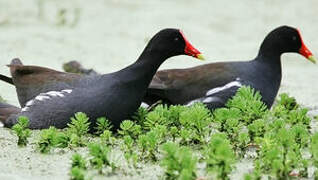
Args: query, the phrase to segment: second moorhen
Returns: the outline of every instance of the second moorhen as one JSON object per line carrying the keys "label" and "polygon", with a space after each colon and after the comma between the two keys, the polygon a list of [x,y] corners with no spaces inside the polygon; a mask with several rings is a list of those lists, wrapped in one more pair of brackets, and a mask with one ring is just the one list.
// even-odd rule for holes
{"label": "second moorhen", "polygon": [[0,80],[4,81],[11,84],[15,86],[18,97],[19,102],[21,107],[24,107],[26,103],[30,100],[34,98],[41,93],[44,93],[50,91],[60,91],[64,89],[74,87],[78,85],[81,85],[80,81],[83,77],[82,75],[73,73],[68,73],[62,72],[47,68],[38,66],[23,65],[20,59],[16,58],[11,61],[9,67],[12,78],[0,74]]}
{"label": "second moorhen", "polygon": [[77,112],[84,112],[90,117],[92,126],[95,126],[96,118],[105,116],[111,121],[115,128],[118,128],[121,121],[130,117],[140,105],[149,84],[160,65],[167,59],[173,56],[182,55],[187,55],[202,59],[201,53],[192,46],[180,30],[174,29],[165,29],[156,34],[150,41],[136,62],[129,66],[119,71],[113,73],[95,76],[86,76],[80,79],[75,86],[71,86],[60,91],[52,91],[45,93],[41,93],[32,100],[28,101],[22,110],[17,114],[13,114],[8,118],[2,121],[6,127],[10,127],[17,122],[17,117],[22,115],[28,117],[30,121],[29,128],[34,129],[40,129],[52,126],[59,128],[64,128],[70,121],[70,117]]}
{"label": "second moorhen", "polygon": [[160,99],[169,104],[177,104],[190,105],[196,102],[203,102],[212,110],[219,107],[223,107],[229,98],[231,98],[242,85],[251,86],[261,93],[262,99],[269,109],[272,105],[280,86],[282,76],[281,69],[281,56],[283,53],[292,52],[298,53],[314,63],[315,59],[304,43],[300,33],[297,29],[287,26],[282,26],[275,29],[266,36],[260,47],[258,54],[255,59],[250,61],[228,62],[213,63],[186,69],[174,69],[158,71],[154,77],[143,101],[148,104],[152,104]]}

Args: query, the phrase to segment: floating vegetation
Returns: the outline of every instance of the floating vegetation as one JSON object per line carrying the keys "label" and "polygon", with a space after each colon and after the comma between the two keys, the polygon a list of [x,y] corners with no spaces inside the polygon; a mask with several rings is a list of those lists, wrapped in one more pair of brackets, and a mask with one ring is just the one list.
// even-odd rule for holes
{"label": "floating vegetation", "polygon": [[[275,179],[310,178],[318,178],[318,171],[312,168],[318,166],[318,134],[311,134],[309,125],[312,120],[307,114],[308,110],[298,105],[295,99],[283,93],[270,111],[261,100],[261,95],[250,87],[242,87],[232,99],[227,103],[226,107],[217,109],[212,112],[207,109],[204,104],[195,104],[189,107],[158,105],[150,112],[141,107],[130,120],[124,120],[117,131],[113,130],[111,123],[105,118],[99,118],[96,123],[95,134],[89,134],[90,120],[83,112],[76,113],[66,129],[60,130],[53,127],[41,131],[40,138],[36,143],[40,152],[45,153],[51,152],[52,148],[70,148],[71,151],[75,151],[71,159],[70,179],[88,179],[95,176],[115,176],[119,174],[129,175],[131,173],[141,174],[146,163],[161,169],[158,179],[230,179],[236,170],[236,164],[243,159],[249,158],[253,163],[253,167],[249,173],[239,178],[252,179],[260,179],[264,178]],[[27,131],[23,133],[17,133],[22,142],[27,142],[28,133],[26,121],[22,118],[16,126],[20,128],[17,132]],[[77,152],[78,148],[87,153],[80,154]],[[115,156],[121,160],[113,161]]]}
{"label": "floating vegetation", "polygon": [[20,146],[26,146],[28,142],[28,138],[29,138],[31,134],[31,130],[29,128],[28,130],[29,120],[28,118],[24,116],[20,116],[18,119],[17,125],[16,123],[12,128],[13,132],[17,135],[18,139],[17,145],[18,144]]}

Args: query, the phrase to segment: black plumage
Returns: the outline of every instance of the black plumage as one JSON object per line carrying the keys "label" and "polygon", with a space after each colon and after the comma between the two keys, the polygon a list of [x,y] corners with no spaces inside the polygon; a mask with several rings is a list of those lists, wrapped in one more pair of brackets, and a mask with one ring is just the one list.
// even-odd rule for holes
{"label": "black plumage", "polygon": [[213,63],[185,69],[174,69],[158,71],[154,77],[148,89],[145,97],[143,101],[150,105],[160,99],[169,104],[191,104],[195,102],[203,102],[212,110],[220,107],[224,107],[227,100],[233,96],[241,85],[251,86],[261,93],[264,102],[269,109],[272,105],[279,89],[282,77],[281,64],[281,54],[290,52],[299,53],[314,63],[315,61],[311,53],[303,42],[299,31],[292,27],[282,26],[275,29],[267,35],[261,45],[257,56],[253,60],[247,61],[225,62]]}

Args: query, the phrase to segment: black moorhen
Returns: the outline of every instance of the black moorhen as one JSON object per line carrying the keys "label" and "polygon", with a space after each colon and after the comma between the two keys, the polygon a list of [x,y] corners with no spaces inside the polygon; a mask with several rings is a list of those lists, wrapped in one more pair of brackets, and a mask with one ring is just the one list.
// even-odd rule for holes
{"label": "black moorhen", "polygon": [[186,69],[174,69],[158,71],[154,77],[143,101],[148,104],[152,104],[160,99],[167,104],[177,104],[190,105],[196,102],[203,102],[212,110],[216,108],[223,107],[229,98],[231,98],[242,85],[248,85],[254,88],[260,92],[267,107],[271,107],[279,89],[281,81],[281,62],[280,58],[283,53],[290,52],[295,52],[300,54],[315,64],[315,59],[305,45],[299,31],[292,27],[282,26],[275,29],[266,36],[255,59],[251,61],[227,62],[213,63]]}
{"label": "black moorhen", "polygon": [[27,102],[24,108],[17,114],[13,114],[3,122],[6,127],[10,127],[17,122],[17,117],[22,115],[28,117],[30,121],[29,129],[40,129],[52,126],[59,128],[64,128],[70,121],[70,117],[77,112],[84,112],[90,117],[91,125],[94,126],[98,117],[106,116],[113,124],[115,128],[118,128],[121,121],[131,116],[141,104],[142,99],[153,76],[161,64],[167,59],[173,56],[182,55],[187,55],[202,59],[201,53],[192,46],[186,39],[181,31],[176,29],[164,29],[155,35],[150,41],[136,62],[129,66],[119,71],[113,73],[95,76],[84,76],[77,81],[74,86],[56,83],[66,89],[58,91],[51,91],[37,95],[34,99]]}

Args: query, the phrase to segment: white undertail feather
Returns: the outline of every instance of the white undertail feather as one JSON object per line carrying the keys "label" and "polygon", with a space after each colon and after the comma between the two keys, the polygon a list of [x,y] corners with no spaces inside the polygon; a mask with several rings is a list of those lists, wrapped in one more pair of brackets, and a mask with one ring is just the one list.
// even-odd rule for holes
{"label": "white undertail feather", "polygon": [[191,101],[190,101],[184,105],[189,106],[190,106],[196,103],[201,102],[202,102],[202,98],[197,98],[199,99],[195,99]]}
{"label": "white undertail feather", "polygon": [[69,94],[73,91],[70,89],[64,89],[66,90],[58,91],[50,91],[45,93],[41,93],[33,99],[28,101],[25,106],[26,107],[22,108],[21,112],[25,112],[29,110],[31,106],[35,104],[37,100],[38,101],[44,101],[49,100],[53,97],[62,97],[62,98],[67,94]]}

